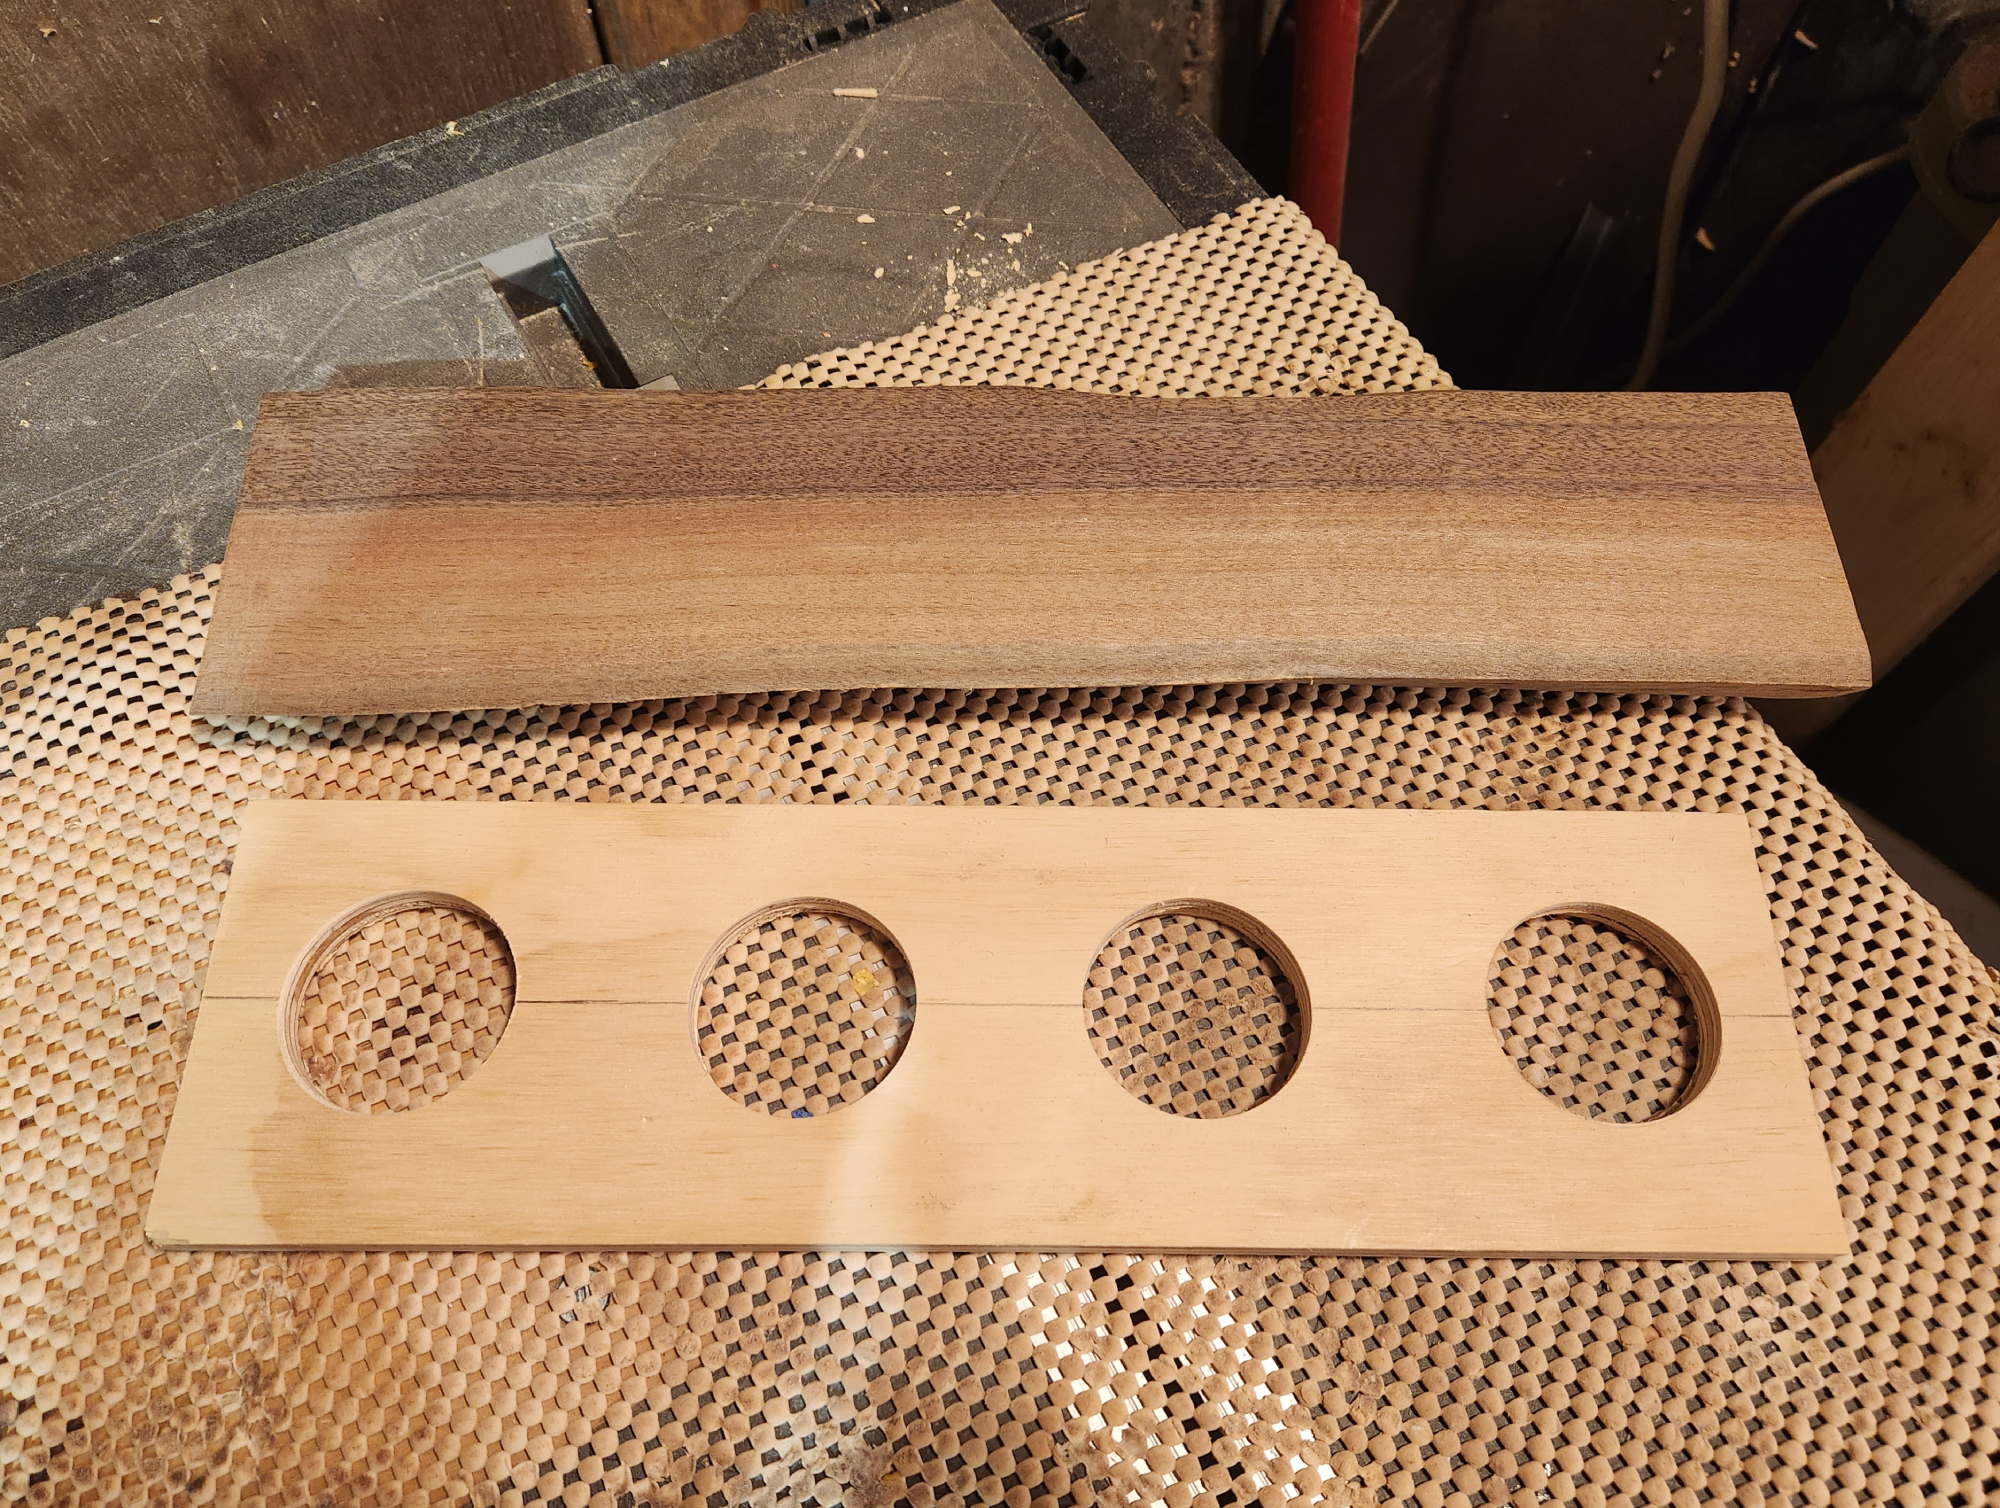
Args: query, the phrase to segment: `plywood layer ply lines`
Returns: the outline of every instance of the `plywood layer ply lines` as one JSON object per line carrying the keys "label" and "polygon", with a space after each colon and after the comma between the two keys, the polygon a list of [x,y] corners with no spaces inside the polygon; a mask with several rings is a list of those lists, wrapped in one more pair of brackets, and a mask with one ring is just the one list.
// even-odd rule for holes
{"label": "plywood layer ply lines", "polygon": [[[1761,1257],[1832,1257],[1846,1243],[1747,828],[1736,815],[1215,810],[1126,810],[270,802],[249,808],[147,1232],[166,1246],[422,1248],[871,1247]],[[1484,1009],[1489,965],[1524,919],[1554,913],[1591,915],[1638,936],[1681,977],[1700,1025],[1695,1071],[1670,1114],[1628,1126],[1573,1116],[1526,1082],[1504,1052]],[[1145,1100],[1109,1073],[1084,1008],[1094,966],[1136,919],[1169,914],[1213,921],[1202,936],[1248,938],[1283,979],[1299,1049],[1275,1092],[1208,1119]],[[713,1074],[693,1041],[712,967],[779,915],[809,914],[817,943],[793,950],[817,1008],[854,1012],[849,1089],[784,1115],[756,1106]],[[403,993],[360,1056],[389,1065],[393,1094],[368,1089],[326,980],[369,949],[367,929],[400,913],[452,984]]]}
{"label": "plywood layer ply lines", "polygon": [[1869,659],[1787,400],[1781,395],[1411,393],[1354,398],[1160,398],[964,387],[691,394],[492,390],[270,394],[260,414],[193,707],[198,714],[334,714],[571,704],[777,689],[1151,685],[1301,680],[1810,696],[1867,685]]}

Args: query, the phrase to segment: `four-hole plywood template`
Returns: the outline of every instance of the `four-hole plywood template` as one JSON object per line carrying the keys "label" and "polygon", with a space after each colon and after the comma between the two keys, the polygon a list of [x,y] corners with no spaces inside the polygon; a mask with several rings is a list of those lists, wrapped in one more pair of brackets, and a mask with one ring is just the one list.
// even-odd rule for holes
{"label": "four-hole plywood template", "polygon": [[[1748,827],[1738,815],[1121,809],[276,802],[248,809],[147,1233],[163,1246],[478,1248],[967,1248],[1825,1258],[1847,1249]],[[894,945],[916,998],[906,1046],[870,1091],[823,1114],[770,1115],[719,1089],[692,1041],[703,981],[747,926],[787,909],[846,914]],[[1223,917],[1288,975],[1305,1028],[1294,1069],[1276,1092],[1238,1115],[1196,1120],[1141,1103],[1105,1070],[1082,1008],[1094,959],[1134,918],[1165,912]],[[1574,1116],[1531,1086],[1502,1052],[1485,1006],[1494,951],[1525,918],[1563,913],[1590,915],[1640,938],[1682,978],[1699,1023],[1698,1066],[1672,1113],[1628,1126]],[[306,984],[357,927],[411,905],[475,917],[482,957],[505,958],[513,1005],[496,1042],[397,1114],[321,1092],[297,1043]],[[844,988],[877,983],[855,953]]]}
{"label": "four-hole plywood template", "polygon": [[686,394],[514,389],[273,393],[263,401],[193,703],[196,714],[340,714],[605,702],[780,689],[1154,685],[1304,680],[1800,696],[1862,688],[1869,657],[1788,401],[1780,394],[1530,394],[1438,392],[1341,398],[1160,398],[968,387]]}

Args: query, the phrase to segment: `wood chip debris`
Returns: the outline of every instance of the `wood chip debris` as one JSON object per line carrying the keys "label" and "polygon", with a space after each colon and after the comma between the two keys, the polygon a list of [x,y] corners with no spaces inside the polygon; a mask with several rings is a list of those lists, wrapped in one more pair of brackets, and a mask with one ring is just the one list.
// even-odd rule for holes
{"label": "wood chip debris", "polygon": [[878,92],[876,88],[868,87],[866,88],[835,88],[831,93],[836,97],[847,98],[874,99],[878,98]]}

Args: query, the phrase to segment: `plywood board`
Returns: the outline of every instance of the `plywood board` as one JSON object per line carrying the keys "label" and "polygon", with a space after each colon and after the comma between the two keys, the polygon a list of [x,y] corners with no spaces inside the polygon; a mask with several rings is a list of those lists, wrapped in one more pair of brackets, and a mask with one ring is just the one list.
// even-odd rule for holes
{"label": "plywood board", "polygon": [[[276,802],[246,811],[199,1021],[145,1230],[163,1246],[422,1248],[871,1247],[1759,1257],[1834,1257],[1846,1245],[1748,827],[1740,815]],[[477,1072],[419,1110],[375,1115],[336,1110],[307,1090],[280,1047],[289,981],[344,919],[399,895],[449,895],[491,917],[511,943],[517,995],[507,1030]],[[717,946],[749,915],[802,897],[831,901],[874,919],[907,957],[917,996],[912,1034],[893,1071],[859,1102],[807,1120],[749,1111],[714,1086],[692,1040],[692,997]],[[1184,1119],[1143,1105],[1103,1068],[1088,1040],[1082,1002],[1087,972],[1106,938],[1137,912],[1192,899],[1240,909],[1286,952],[1307,1018],[1302,1059],[1275,1096],[1225,1120]],[[1639,922],[1692,987],[1705,1025],[1696,1086],[1670,1116],[1626,1126],[1572,1115],[1527,1084],[1503,1053],[1486,1013],[1486,976],[1497,946],[1523,918],[1579,904]]]}
{"label": "plywood board", "polygon": [[1540,395],[1441,392],[1348,398],[1150,399],[993,387],[716,394],[355,390],[269,395],[260,416],[195,700],[198,714],[342,714],[578,703],[773,689],[1151,684],[1302,680],[1811,695],[1866,685],[1868,657],[1787,401],[1780,395]]}

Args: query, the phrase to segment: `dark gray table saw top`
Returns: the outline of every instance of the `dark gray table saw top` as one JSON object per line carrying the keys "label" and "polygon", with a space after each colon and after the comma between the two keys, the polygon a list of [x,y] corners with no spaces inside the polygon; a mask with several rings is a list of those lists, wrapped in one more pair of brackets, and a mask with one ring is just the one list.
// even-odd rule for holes
{"label": "dark gray table saw top", "polygon": [[221,557],[259,398],[267,390],[321,387],[336,366],[411,361],[477,364],[525,355],[506,313],[476,265],[478,256],[550,231],[643,382],[671,374],[683,388],[732,388],[818,350],[898,333],[942,314],[953,294],[969,305],[1182,226],[1011,23],[987,0],[962,0],[775,71],[386,213],[0,360],[7,412],[0,438],[0,627],[27,624],[95,598],[142,589]]}

